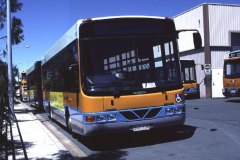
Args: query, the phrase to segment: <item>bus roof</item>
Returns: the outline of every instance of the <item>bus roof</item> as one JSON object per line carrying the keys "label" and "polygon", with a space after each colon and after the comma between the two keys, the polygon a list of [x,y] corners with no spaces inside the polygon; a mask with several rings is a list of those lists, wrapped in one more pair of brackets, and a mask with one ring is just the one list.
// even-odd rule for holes
{"label": "bus roof", "polygon": [[115,16],[101,17],[84,19],[80,19],[56,42],[45,54],[43,59],[41,60],[43,65],[53,57],[64,48],[76,39],[80,38],[79,37],[79,31],[78,29],[81,24],[85,21],[90,20],[95,21],[100,20],[111,19],[115,19],[122,18],[120,19],[127,18],[141,18],[158,19],[171,19],[166,17],[150,16],[145,16],[137,15],[131,16],[125,15],[127,16]]}
{"label": "bus roof", "polygon": [[36,61],[26,72],[27,76],[28,75],[35,70],[36,66],[36,64],[42,62],[40,61]]}
{"label": "bus roof", "polygon": [[224,58],[226,59],[237,58],[240,58],[240,50],[236,50],[236,51],[231,52],[227,55],[228,56]]}

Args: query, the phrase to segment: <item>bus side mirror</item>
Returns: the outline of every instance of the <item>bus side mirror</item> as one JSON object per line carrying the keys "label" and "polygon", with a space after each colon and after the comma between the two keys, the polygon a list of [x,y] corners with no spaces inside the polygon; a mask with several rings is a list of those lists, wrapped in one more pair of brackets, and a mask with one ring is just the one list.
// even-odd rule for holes
{"label": "bus side mirror", "polygon": [[202,41],[201,36],[199,32],[195,32],[197,33],[193,33],[194,46],[196,48],[194,49],[198,49],[202,47]]}

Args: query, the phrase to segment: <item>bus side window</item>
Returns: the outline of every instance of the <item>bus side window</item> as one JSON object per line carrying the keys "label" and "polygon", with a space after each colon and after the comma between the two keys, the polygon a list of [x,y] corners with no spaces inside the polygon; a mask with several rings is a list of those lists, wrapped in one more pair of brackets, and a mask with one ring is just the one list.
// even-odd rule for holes
{"label": "bus side window", "polygon": [[65,82],[65,89],[66,91],[75,92],[79,92],[79,67],[78,56],[77,47],[76,43],[73,43],[69,45],[66,50],[67,61],[67,65],[65,66],[67,71],[67,74],[65,78],[64,76]]}

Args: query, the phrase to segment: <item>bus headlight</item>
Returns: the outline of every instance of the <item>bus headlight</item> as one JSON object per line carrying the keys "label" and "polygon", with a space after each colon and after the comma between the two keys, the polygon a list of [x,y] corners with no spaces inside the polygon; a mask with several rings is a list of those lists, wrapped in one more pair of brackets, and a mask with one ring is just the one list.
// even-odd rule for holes
{"label": "bus headlight", "polygon": [[194,87],[192,88],[190,88],[190,92],[194,92],[194,93],[198,91],[198,88]]}
{"label": "bus headlight", "polygon": [[185,113],[185,111],[184,107],[173,107],[171,108],[167,108],[165,109],[165,113],[167,116],[171,116],[183,113],[184,111]]}
{"label": "bus headlight", "polygon": [[182,107],[177,107],[175,108],[174,109],[174,113],[177,114],[178,114],[182,113]]}
{"label": "bus headlight", "polygon": [[108,114],[107,116],[107,120],[110,121],[115,121],[116,119],[116,115],[114,114]]}
{"label": "bus headlight", "polygon": [[174,109],[172,108],[166,108],[165,110],[165,114],[168,115],[173,115],[174,113]]}
{"label": "bus headlight", "polygon": [[104,115],[97,115],[96,117],[96,121],[99,122],[105,122],[106,120],[106,116]]}

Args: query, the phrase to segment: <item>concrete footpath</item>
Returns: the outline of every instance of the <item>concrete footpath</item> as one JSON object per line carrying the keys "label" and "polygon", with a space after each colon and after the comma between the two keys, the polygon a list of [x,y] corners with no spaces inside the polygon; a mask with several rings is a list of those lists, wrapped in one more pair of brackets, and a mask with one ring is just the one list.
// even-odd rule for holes
{"label": "concrete footpath", "polygon": [[62,144],[33,114],[30,107],[23,103],[16,101],[14,108],[16,119],[8,129],[8,141],[12,141],[12,151],[10,151],[8,155],[8,159],[69,159],[73,158],[72,156]]}

